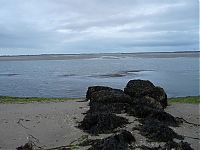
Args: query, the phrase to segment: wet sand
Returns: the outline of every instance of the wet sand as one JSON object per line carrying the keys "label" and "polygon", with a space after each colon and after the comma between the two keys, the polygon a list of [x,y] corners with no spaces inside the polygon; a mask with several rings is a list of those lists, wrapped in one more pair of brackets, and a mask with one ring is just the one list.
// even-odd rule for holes
{"label": "wet sand", "polygon": [[[67,101],[63,102],[38,103],[18,104],[0,104],[0,146],[2,150],[7,149],[14,149],[19,146],[23,145],[30,140],[34,141],[38,146],[42,146],[44,148],[50,148],[58,146],[66,145],[82,136],[88,134],[76,128],[77,122],[82,120],[84,116],[82,113],[86,112],[89,108],[88,106],[88,102],[72,101]],[[165,110],[175,116],[182,117],[186,120],[194,123],[199,124],[199,105],[185,104],[173,104]],[[192,138],[199,138],[199,127],[184,123],[181,127],[173,128],[176,132],[182,135],[186,136],[185,141],[189,142],[194,149],[198,150],[199,146],[199,140]],[[143,137],[136,131],[132,131],[133,134],[136,138],[136,145],[146,144],[148,145],[144,137]],[[133,120],[137,119],[123,114],[122,115],[128,118],[130,122],[135,122],[127,125],[125,128],[131,131],[132,128],[139,123]],[[151,146],[155,146],[159,143],[150,143]],[[99,137],[105,136],[104,134]]]}

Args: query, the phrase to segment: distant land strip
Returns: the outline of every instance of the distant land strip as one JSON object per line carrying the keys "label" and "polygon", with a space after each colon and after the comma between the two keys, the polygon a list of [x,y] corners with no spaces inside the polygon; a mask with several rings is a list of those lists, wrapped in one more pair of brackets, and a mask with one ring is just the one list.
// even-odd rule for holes
{"label": "distant land strip", "polygon": [[83,59],[93,59],[97,58],[108,59],[117,59],[129,57],[136,58],[167,58],[186,57],[200,57],[200,51],[185,51],[183,52],[159,52],[133,53],[106,53],[88,54],[50,54],[32,55],[22,55],[4,56],[0,56],[0,61],[19,61],[36,60],[64,60]]}

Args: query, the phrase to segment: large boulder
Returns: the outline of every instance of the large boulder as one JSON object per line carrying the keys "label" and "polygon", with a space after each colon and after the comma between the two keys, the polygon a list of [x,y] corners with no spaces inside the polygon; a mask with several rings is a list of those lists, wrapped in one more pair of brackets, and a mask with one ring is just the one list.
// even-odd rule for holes
{"label": "large boulder", "polygon": [[115,103],[131,103],[132,101],[130,96],[125,94],[122,90],[117,89],[114,89],[110,90],[104,90],[93,92],[91,95],[90,101],[90,105],[95,102],[100,103],[106,104]]}
{"label": "large boulder", "polygon": [[142,108],[142,106],[146,106],[157,109],[162,109],[163,108],[161,104],[157,100],[153,98],[148,96],[144,96],[144,97],[133,99],[133,102],[131,102],[135,105],[140,105]]}
{"label": "large boulder", "polygon": [[134,98],[139,97],[140,97],[144,96],[147,91],[151,89],[155,88],[154,84],[147,80],[130,80],[127,84],[125,88],[124,89],[124,93]]}
{"label": "large boulder", "polygon": [[90,100],[91,99],[91,95],[94,91],[95,92],[103,90],[112,90],[112,88],[111,87],[103,86],[90,86],[92,87],[88,87],[88,89],[86,93],[86,100]]}
{"label": "large boulder", "polygon": [[163,88],[154,86],[154,84],[147,80],[130,80],[124,89],[124,93],[130,96],[135,99],[139,99],[143,100],[142,98],[147,96],[152,98],[156,100],[156,101],[160,103],[163,109],[167,107],[167,96]]}
{"label": "large boulder", "polygon": [[167,95],[164,90],[164,89],[160,87],[157,87],[153,88],[148,91],[146,91],[145,95],[146,95],[153,98],[160,103],[163,108],[166,108],[168,104],[167,101]]}

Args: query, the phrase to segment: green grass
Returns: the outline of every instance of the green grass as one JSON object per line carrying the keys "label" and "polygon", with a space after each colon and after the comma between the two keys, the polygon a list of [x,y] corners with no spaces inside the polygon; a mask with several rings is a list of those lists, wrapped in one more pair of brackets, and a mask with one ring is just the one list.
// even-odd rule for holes
{"label": "green grass", "polygon": [[172,104],[173,103],[187,103],[196,104],[200,104],[200,96],[189,96],[187,97],[180,97],[170,98],[169,97],[168,102]]}
{"label": "green grass", "polygon": [[62,101],[73,100],[77,100],[81,98],[51,98],[35,97],[18,97],[4,96],[0,96],[0,103],[24,103],[39,102],[57,102]]}
{"label": "green grass", "polygon": [[[55,102],[71,100],[77,100],[81,98],[53,98],[37,97],[18,97],[4,96],[0,96],[0,103],[24,103],[41,102]],[[169,104],[178,103],[185,103],[200,104],[200,96],[189,96],[187,97],[179,97],[169,98],[168,100]]]}

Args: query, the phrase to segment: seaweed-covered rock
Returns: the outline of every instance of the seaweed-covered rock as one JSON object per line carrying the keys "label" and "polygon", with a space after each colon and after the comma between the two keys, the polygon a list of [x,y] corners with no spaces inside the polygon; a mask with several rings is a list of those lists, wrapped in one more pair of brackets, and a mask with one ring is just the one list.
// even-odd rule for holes
{"label": "seaweed-covered rock", "polygon": [[90,86],[92,87],[88,87],[88,89],[86,93],[86,100],[90,100],[91,99],[91,95],[94,91],[95,92],[103,90],[112,90],[112,88],[111,87],[103,86]]}
{"label": "seaweed-covered rock", "polygon": [[96,134],[109,133],[113,132],[113,130],[119,127],[123,127],[126,124],[128,124],[128,120],[125,118],[118,116],[117,116],[114,114],[106,112],[104,113],[100,113],[90,112],[92,113],[87,113],[87,114],[84,118],[82,122],[80,122],[79,127],[80,128],[87,132],[91,134]]}
{"label": "seaweed-covered rock", "polygon": [[130,96],[135,99],[140,99],[140,101],[142,101],[144,100],[143,97],[149,97],[154,99],[155,101],[159,102],[163,109],[167,107],[167,96],[163,88],[159,87],[155,87],[154,84],[147,80],[130,80],[126,86],[124,90],[124,93]]}
{"label": "seaweed-covered rock", "polygon": [[142,122],[143,124],[138,127],[139,130],[142,135],[146,137],[150,140],[160,142],[164,142],[173,141],[174,138],[178,139],[183,140],[183,137],[174,132],[173,130],[166,125],[157,120],[153,119],[147,119]]}
{"label": "seaweed-covered rock", "polygon": [[162,109],[163,108],[161,104],[156,100],[154,98],[147,96],[145,96],[140,98],[134,99],[133,100],[134,105],[139,105],[146,106],[157,109]]}
{"label": "seaweed-covered rock", "polygon": [[91,94],[90,105],[95,102],[106,104],[113,103],[130,103],[132,102],[131,97],[125,94],[122,90],[117,89],[113,89],[111,90],[103,90],[95,92],[94,92]]}
{"label": "seaweed-covered rock", "polygon": [[186,142],[180,141],[182,142],[177,143],[173,141],[170,141],[168,142],[160,149],[165,150],[193,150],[190,146],[190,144]]}
{"label": "seaweed-covered rock", "polygon": [[134,98],[136,97],[140,97],[144,96],[145,92],[153,88],[155,88],[154,84],[147,80],[130,80],[127,84],[125,88],[124,89],[124,93]]}
{"label": "seaweed-covered rock", "polygon": [[168,104],[167,101],[167,95],[164,90],[164,89],[160,87],[156,87],[151,89],[150,89],[145,92],[145,95],[153,98],[158,102],[160,103],[163,108],[166,108]]}
{"label": "seaweed-covered rock", "polygon": [[135,138],[134,137],[129,131],[123,130],[119,133],[106,138],[99,141],[93,145],[92,146],[92,147],[88,149],[91,150],[128,150],[129,148],[129,144],[132,144],[130,143],[135,142]]}

